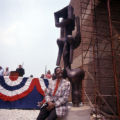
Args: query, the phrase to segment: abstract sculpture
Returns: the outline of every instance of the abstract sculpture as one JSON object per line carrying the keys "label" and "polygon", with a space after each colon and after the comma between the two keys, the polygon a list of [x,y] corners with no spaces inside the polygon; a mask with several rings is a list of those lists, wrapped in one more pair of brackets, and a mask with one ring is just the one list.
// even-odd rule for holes
{"label": "abstract sculpture", "polygon": [[[60,65],[60,63],[62,55],[63,55],[64,68],[66,71],[67,76],[71,83],[72,87],[72,100],[73,106],[78,107],[80,102],[81,102],[81,94],[82,80],[84,77],[84,71],[80,68],[71,69],[71,65],[73,60],[73,50],[79,46],[81,41],[80,28],[80,22],[79,17],[75,17],[75,15],[73,13],[73,9],[71,5],[68,6],[54,13],[55,17],[55,23],[56,27],[60,27],[61,32],[60,37],[61,38],[57,39],[57,43],[59,48],[58,56],[56,65]],[[73,36],[72,32],[74,32],[75,30],[75,34]]]}

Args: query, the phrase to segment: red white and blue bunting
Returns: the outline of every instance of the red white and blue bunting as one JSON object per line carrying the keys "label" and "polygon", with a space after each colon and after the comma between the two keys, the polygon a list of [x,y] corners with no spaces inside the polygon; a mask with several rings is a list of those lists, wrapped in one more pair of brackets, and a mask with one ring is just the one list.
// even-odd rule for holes
{"label": "red white and blue bunting", "polygon": [[[37,103],[35,102],[39,101],[43,101],[42,100],[44,96],[44,92],[46,88],[48,85],[48,81],[47,79],[37,78],[20,77],[14,78],[16,77],[12,77],[4,76],[6,77],[0,76],[0,108],[21,108],[20,104],[17,104],[21,101],[23,102],[21,102],[22,104],[22,108],[35,108],[37,107]],[[9,103],[9,106],[5,104],[9,102],[10,103],[11,101],[12,105],[12,107]],[[27,105],[25,104],[28,103],[31,101],[31,103]],[[27,97],[28,99],[29,102],[27,102]],[[24,103],[25,102],[27,103]],[[16,104],[13,104],[14,103]]]}

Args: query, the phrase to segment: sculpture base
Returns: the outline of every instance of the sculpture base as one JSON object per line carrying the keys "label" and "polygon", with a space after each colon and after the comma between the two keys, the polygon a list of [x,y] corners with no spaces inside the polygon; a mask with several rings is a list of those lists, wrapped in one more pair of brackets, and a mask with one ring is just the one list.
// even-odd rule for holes
{"label": "sculpture base", "polygon": [[64,118],[60,118],[56,120],[90,120],[90,118],[91,108],[88,106],[83,106],[85,105],[78,107],[69,107],[68,113]]}

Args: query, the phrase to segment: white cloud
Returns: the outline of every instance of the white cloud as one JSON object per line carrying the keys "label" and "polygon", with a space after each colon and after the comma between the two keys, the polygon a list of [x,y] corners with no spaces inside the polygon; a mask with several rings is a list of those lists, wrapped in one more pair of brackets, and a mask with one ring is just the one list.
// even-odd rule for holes
{"label": "white cloud", "polygon": [[29,46],[28,42],[29,43],[31,42],[30,37],[33,35],[30,33],[30,29],[28,29],[25,23],[21,22],[15,22],[14,24],[10,24],[7,28],[1,28],[0,31],[0,43],[7,47],[7,46],[10,47],[15,47],[20,45],[21,47],[25,47],[27,45]]}
{"label": "white cloud", "polygon": [[0,40],[4,45],[11,46],[15,46],[17,42],[16,37],[16,32],[17,24],[14,24],[10,26],[6,29],[1,29],[0,32]]}

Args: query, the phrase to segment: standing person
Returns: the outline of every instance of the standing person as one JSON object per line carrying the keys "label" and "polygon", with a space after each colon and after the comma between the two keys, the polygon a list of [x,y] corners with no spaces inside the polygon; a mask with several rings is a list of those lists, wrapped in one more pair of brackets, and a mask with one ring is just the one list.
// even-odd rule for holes
{"label": "standing person", "polygon": [[45,76],[46,79],[51,79],[52,77],[51,72],[52,71],[48,70],[46,75]]}
{"label": "standing person", "polygon": [[6,67],[6,69],[4,73],[4,76],[9,76],[10,75],[9,68],[10,67]]}
{"label": "standing person", "polygon": [[0,76],[3,76],[4,74],[4,70],[0,65]]}
{"label": "standing person", "polygon": [[44,73],[43,75],[42,73],[40,78],[43,78],[44,80]]}
{"label": "standing person", "polygon": [[56,78],[55,74],[53,72],[52,76],[52,80],[55,80]]}
{"label": "standing person", "polygon": [[[47,120],[55,120],[59,117],[61,117],[65,116],[68,110],[67,104],[68,102],[68,98],[70,94],[70,82],[64,79],[63,78],[62,71],[61,67],[56,67],[54,71],[54,72],[56,76],[56,80],[55,80],[52,82],[51,83],[48,88],[45,94],[45,99],[43,101],[48,105],[45,109],[41,109],[41,110],[37,118],[37,120],[45,120],[47,117]],[[43,103],[39,103],[40,106]],[[44,103],[43,105],[45,105]]]}
{"label": "standing person", "polygon": [[33,78],[33,75],[31,73],[30,78]]}
{"label": "standing person", "polygon": [[46,73],[44,78],[48,80],[48,86],[52,81],[52,75],[50,69],[49,71],[48,69],[47,74]]}
{"label": "standing person", "polygon": [[22,77],[25,73],[25,71],[22,67],[22,65],[18,65],[20,66],[16,69],[16,71],[19,75],[20,76]]}

